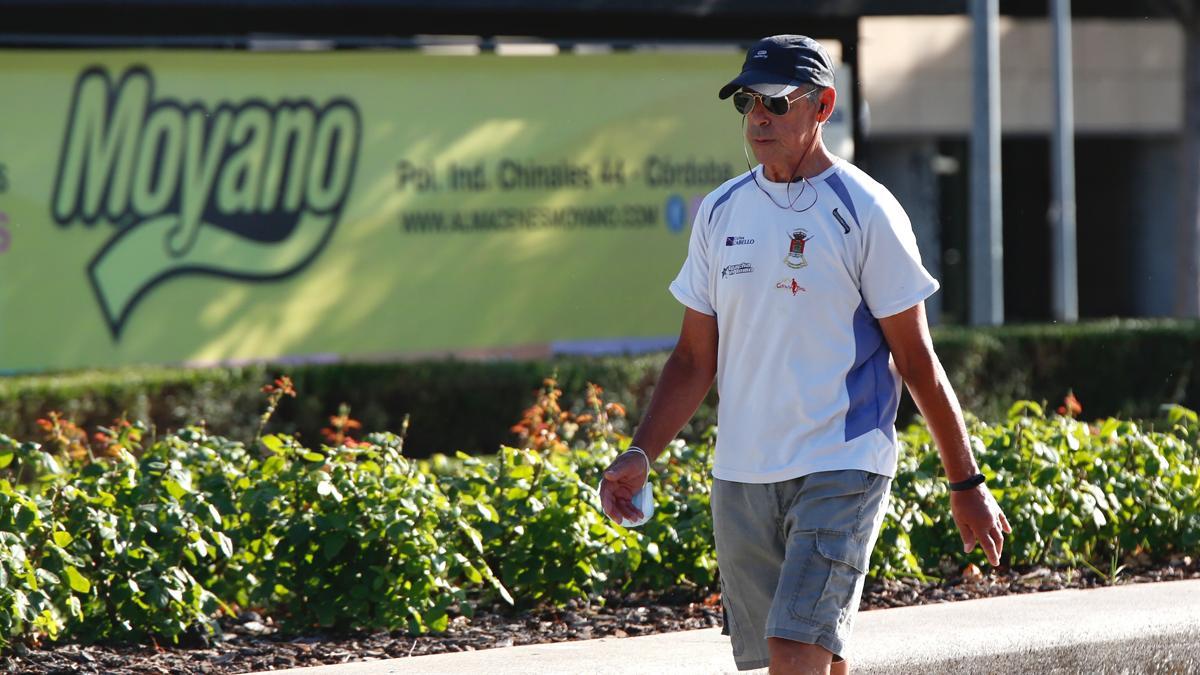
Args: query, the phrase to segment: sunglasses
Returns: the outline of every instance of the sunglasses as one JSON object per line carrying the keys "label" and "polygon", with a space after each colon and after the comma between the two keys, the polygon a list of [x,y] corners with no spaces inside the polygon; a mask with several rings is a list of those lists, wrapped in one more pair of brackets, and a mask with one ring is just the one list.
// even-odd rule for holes
{"label": "sunglasses", "polygon": [[747,115],[752,111],[756,100],[761,101],[764,109],[773,114],[779,116],[785,115],[790,109],[791,104],[819,91],[819,88],[814,88],[793,99],[789,99],[785,96],[769,97],[756,92],[740,91],[733,94],[732,99],[735,108],[740,114]]}

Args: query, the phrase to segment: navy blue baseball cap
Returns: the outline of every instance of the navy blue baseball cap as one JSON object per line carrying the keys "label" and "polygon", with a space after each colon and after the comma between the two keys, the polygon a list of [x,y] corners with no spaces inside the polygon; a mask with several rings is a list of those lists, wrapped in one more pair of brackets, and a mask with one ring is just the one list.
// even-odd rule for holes
{"label": "navy blue baseball cap", "polygon": [[740,74],[719,90],[719,99],[726,99],[742,87],[750,87],[767,96],[779,96],[789,93],[801,84],[812,84],[826,88],[834,88],[834,77],[832,61],[819,42],[806,36],[798,35],[777,35],[761,39],[749,48]]}

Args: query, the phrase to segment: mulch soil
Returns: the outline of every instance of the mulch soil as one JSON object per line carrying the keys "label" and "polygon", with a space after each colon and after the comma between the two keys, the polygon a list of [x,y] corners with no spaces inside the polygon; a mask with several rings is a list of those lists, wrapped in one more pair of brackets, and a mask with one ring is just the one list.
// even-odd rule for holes
{"label": "mulch soil", "polygon": [[[225,674],[322,665],[607,637],[626,637],[721,626],[720,596],[699,597],[676,594],[656,595],[642,593],[604,598],[604,603],[569,603],[565,608],[516,611],[497,608],[476,611],[474,617],[456,616],[447,631],[437,635],[414,636],[401,631],[346,634],[284,635],[271,620],[250,611],[223,621],[224,634],[218,639],[197,639],[193,645],[84,645],[72,643],[14,644],[7,657],[0,657],[0,673]],[[1013,569],[1001,568],[984,572],[971,565],[940,581],[882,580],[869,582],[862,599],[862,611],[1071,588],[1084,589],[1110,585],[1110,579],[1091,570]],[[1200,578],[1200,561],[1178,555],[1170,564],[1137,566],[1120,571],[1115,583],[1125,584]]]}

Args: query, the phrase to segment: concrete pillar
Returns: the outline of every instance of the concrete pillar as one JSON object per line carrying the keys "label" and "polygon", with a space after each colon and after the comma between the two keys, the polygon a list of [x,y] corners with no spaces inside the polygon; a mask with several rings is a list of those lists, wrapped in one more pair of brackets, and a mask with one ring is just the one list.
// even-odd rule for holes
{"label": "concrete pillar", "polygon": [[[1128,263],[1132,266],[1133,312],[1140,316],[1173,316],[1174,307],[1178,242],[1176,224],[1178,216],[1178,176],[1179,142],[1173,138],[1147,139],[1136,142],[1131,150],[1129,175],[1132,183],[1129,187],[1132,203],[1132,221],[1128,224],[1133,231],[1133,249],[1129,253]],[[1087,236],[1086,231],[1081,231],[1081,236]],[[1118,259],[1121,253],[1114,251]]]}
{"label": "concrete pillar", "polygon": [[1076,230],[1073,77],[1071,38],[1071,17],[1070,0],[1052,0],[1052,21],[1054,76],[1054,118],[1051,137],[1052,168],[1051,173],[1052,193],[1050,214],[1052,237],[1052,312],[1055,320],[1074,323],[1079,317]]}
{"label": "concrete pillar", "polygon": [[[871,139],[869,170],[872,176],[890,190],[904,208],[912,223],[924,267],[941,282],[941,224],[939,219],[940,201],[938,177],[933,169],[938,147],[932,138],[892,141]],[[940,323],[942,309],[941,292],[926,300],[926,309],[931,324]]]}

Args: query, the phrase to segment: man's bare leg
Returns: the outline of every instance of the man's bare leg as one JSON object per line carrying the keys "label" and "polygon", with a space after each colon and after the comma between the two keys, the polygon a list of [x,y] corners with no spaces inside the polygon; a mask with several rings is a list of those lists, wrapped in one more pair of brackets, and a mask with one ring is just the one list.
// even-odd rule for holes
{"label": "man's bare leg", "polygon": [[768,638],[770,660],[769,675],[847,675],[849,669],[845,661],[832,665],[832,654],[822,646],[778,638]]}

